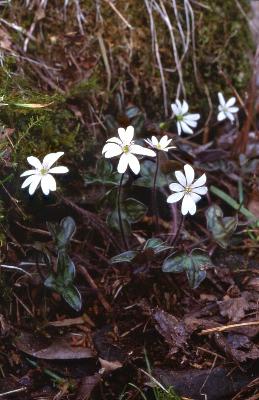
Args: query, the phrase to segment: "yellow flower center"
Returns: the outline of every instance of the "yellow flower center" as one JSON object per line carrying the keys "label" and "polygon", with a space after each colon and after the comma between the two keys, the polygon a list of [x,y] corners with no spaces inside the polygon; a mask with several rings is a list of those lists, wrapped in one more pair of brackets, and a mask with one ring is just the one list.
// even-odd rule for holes
{"label": "yellow flower center", "polygon": [[41,176],[42,175],[46,175],[48,173],[48,169],[44,168],[43,167],[40,171]]}
{"label": "yellow flower center", "polygon": [[192,188],[190,186],[186,186],[185,188],[185,192],[186,194],[190,194],[192,192]]}
{"label": "yellow flower center", "polygon": [[122,150],[123,150],[124,153],[129,153],[130,149],[130,146],[126,145],[127,146],[124,146]]}
{"label": "yellow flower center", "polygon": [[161,148],[161,144],[159,142],[156,147],[157,147],[158,150],[162,149]]}

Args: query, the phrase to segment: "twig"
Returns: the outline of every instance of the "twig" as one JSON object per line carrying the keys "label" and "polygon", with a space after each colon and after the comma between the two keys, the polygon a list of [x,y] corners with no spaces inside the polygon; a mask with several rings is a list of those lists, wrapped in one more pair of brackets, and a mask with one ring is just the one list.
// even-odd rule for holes
{"label": "twig", "polygon": [[110,0],[105,0],[105,1],[113,10],[119,17],[124,23],[128,28],[132,30],[133,28],[133,27],[124,17],[120,12]]}
{"label": "twig", "polygon": [[203,330],[198,334],[201,335],[205,335],[216,332],[222,332],[231,329],[241,327],[250,326],[254,326],[259,325],[259,320],[255,321],[252,321],[241,323],[234,324],[221,326]]}
{"label": "twig", "polygon": [[21,388],[10,391],[4,393],[0,393],[0,397],[2,397],[18,393],[22,392],[27,391],[27,388],[25,387],[21,387]]}
{"label": "twig", "polygon": [[111,312],[112,308],[103,295],[100,291],[98,287],[88,272],[83,266],[79,265],[77,267],[79,271],[84,277],[93,289],[95,290],[100,301],[107,312]]}

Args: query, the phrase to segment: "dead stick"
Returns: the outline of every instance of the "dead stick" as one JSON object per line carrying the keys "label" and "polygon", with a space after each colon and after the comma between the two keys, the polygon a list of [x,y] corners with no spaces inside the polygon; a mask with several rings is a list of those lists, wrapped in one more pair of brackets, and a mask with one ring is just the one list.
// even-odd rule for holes
{"label": "dead stick", "polygon": [[93,289],[95,290],[100,301],[107,312],[111,312],[112,308],[103,295],[100,291],[98,287],[86,269],[80,265],[76,268],[78,268],[80,273],[82,274]]}
{"label": "dead stick", "polygon": [[0,397],[2,397],[10,395],[17,393],[26,391],[27,389],[26,387],[22,387],[22,388],[17,389],[3,393],[0,393]]}
{"label": "dead stick", "polygon": [[250,326],[254,326],[259,325],[259,320],[257,321],[253,321],[236,324],[234,324],[222,326],[217,327],[204,330],[201,331],[199,335],[204,335],[216,332],[220,332],[234,328],[241,327]]}

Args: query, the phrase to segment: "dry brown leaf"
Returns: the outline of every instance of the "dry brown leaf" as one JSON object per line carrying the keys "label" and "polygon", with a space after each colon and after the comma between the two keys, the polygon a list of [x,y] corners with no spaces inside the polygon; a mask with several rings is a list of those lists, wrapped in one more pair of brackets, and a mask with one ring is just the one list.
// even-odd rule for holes
{"label": "dry brown leaf", "polygon": [[20,336],[16,339],[15,343],[18,349],[23,352],[37,358],[50,360],[55,359],[63,360],[74,359],[82,359],[95,357],[94,353],[91,349],[83,347],[77,346],[71,346],[71,336],[59,337],[49,339],[43,338],[41,336],[28,333],[22,332]]}
{"label": "dry brown leaf", "polygon": [[111,361],[105,360],[101,358],[99,358],[100,363],[102,367],[102,372],[105,373],[107,372],[108,373],[116,370],[123,367],[123,364],[121,362],[117,361]]}
{"label": "dry brown leaf", "polygon": [[249,309],[250,307],[248,302],[243,296],[232,298],[228,297],[230,296],[225,296],[225,298],[223,301],[219,301],[218,303],[220,310],[221,315],[224,316],[228,317],[229,320],[234,322],[238,322],[242,320],[243,319],[245,315],[245,311]]}
{"label": "dry brown leaf", "polygon": [[186,345],[186,342],[189,335],[186,331],[186,328],[184,322],[178,320],[172,315],[162,310],[158,309],[153,313],[153,317],[157,323],[155,326],[158,332],[163,336],[166,341],[170,346],[170,354],[174,354],[178,352],[182,347]]}
{"label": "dry brown leaf", "polygon": [[101,380],[101,375],[97,373],[91,376],[87,376],[82,379],[81,382],[77,395],[76,400],[86,400],[90,399],[91,394],[94,389],[99,383]]}

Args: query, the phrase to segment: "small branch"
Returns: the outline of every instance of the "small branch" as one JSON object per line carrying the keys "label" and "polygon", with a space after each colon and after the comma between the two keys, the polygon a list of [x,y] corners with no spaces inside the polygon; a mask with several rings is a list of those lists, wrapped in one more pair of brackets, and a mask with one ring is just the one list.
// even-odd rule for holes
{"label": "small branch", "polygon": [[0,397],[4,397],[10,395],[11,395],[22,392],[26,391],[28,389],[25,387],[21,387],[21,388],[10,391],[4,393],[0,393]]}
{"label": "small branch", "polygon": [[103,295],[100,291],[98,287],[88,272],[87,269],[80,265],[77,267],[79,271],[84,277],[91,287],[95,290],[100,301],[103,306],[107,312],[111,312],[112,308]]}
{"label": "small branch", "polygon": [[110,0],[105,0],[105,1],[113,10],[119,17],[124,23],[128,28],[132,30],[133,28],[133,27],[124,17],[120,12]]}
{"label": "small branch", "polygon": [[201,335],[205,335],[216,332],[222,332],[231,329],[241,327],[251,326],[255,326],[259,325],[259,320],[255,321],[252,321],[241,323],[234,324],[221,326],[203,330],[198,334]]}

